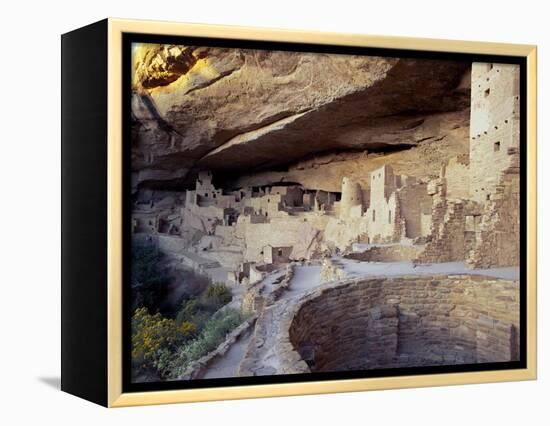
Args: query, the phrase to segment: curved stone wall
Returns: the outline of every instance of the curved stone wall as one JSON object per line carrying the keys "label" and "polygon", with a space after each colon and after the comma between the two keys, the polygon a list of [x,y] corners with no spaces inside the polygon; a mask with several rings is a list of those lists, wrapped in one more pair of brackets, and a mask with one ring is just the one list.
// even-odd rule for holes
{"label": "curved stone wall", "polygon": [[414,276],[352,280],[337,283],[314,292],[292,307],[293,315],[288,331],[289,340],[311,371],[329,371],[491,362],[517,360],[519,351],[519,286],[517,281],[509,281],[478,276],[458,275],[454,276]]}
{"label": "curved stone wall", "polygon": [[346,177],[344,177],[342,181],[342,192],[340,208],[340,216],[345,218],[352,215],[352,209],[355,207],[360,206],[357,213],[359,217],[362,213],[362,203],[363,205],[362,191],[360,185],[356,182]]}

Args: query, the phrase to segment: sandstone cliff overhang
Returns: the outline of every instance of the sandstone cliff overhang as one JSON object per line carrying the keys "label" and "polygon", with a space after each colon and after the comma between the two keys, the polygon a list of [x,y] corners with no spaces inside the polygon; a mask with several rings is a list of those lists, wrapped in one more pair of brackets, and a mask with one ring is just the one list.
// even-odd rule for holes
{"label": "sandstone cliff overhang", "polygon": [[439,112],[458,111],[469,108],[468,63],[438,60],[386,58],[236,49],[146,45],[134,57],[134,90],[132,102],[132,165],[135,185],[181,185],[193,177],[196,170],[203,169],[228,172],[256,171],[280,168],[313,155],[338,151],[356,151],[383,152],[412,147],[429,137],[423,124],[428,116]]}

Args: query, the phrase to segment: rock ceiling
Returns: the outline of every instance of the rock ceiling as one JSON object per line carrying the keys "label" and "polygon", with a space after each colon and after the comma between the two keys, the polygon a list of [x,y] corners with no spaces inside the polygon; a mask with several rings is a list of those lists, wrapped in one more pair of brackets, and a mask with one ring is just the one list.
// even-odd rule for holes
{"label": "rock ceiling", "polygon": [[188,182],[197,170],[207,168],[219,173],[242,174],[282,170],[294,163],[330,153],[348,151],[391,152],[416,146],[426,140],[436,140],[439,135],[432,119],[439,114],[467,110],[469,106],[469,64],[455,61],[407,59],[215,48],[145,45],[134,49],[132,112],[132,164],[134,185],[168,187]]}

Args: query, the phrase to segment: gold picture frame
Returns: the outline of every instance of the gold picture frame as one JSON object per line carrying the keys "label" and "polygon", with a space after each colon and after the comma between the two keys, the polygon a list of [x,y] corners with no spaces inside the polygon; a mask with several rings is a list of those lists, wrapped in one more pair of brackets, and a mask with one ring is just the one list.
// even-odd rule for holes
{"label": "gold picture frame", "polygon": [[[537,46],[526,45],[430,39],[267,29],[245,27],[131,20],[109,18],[106,22],[107,34],[107,201],[106,205],[107,277],[107,353],[107,406],[111,407],[283,396],[405,388],[526,380],[535,380],[537,375],[536,322],[537,317],[536,280],[537,237],[536,232],[537,174],[536,170]],[[525,58],[527,66],[527,114],[526,119],[527,139],[527,275],[525,307],[527,314],[527,351],[526,368],[517,369],[367,378],[233,386],[224,387],[136,392],[123,392],[122,261],[123,177],[122,173],[123,151],[123,92],[122,88],[123,48],[123,37],[125,33],[173,36],[205,37],[241,40],[300,43],[394,49],[510,56]]]}

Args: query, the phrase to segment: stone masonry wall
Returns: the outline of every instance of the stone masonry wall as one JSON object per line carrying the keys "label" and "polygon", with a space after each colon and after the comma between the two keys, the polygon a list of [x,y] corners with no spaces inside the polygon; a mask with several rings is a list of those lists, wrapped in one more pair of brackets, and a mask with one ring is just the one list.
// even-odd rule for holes
{"label": "stone masonry wall", "polygon": [[447,197],[453,199],[468,199],[470,196],[470,189],[469,182],[470,180],[469,159],[468,155],[461,155],[461,156],[450,159],[445,168],[445,176],[447,183]]}
{"label": "stone masonry wall", "polygon": [[400,202],[400,213],[405,222],[405,232],[403,236],[412,239],[420,237],[428,236],[430,229],[427,221],[423,220],[424,217],[431,216],[431,198],[427,192],[427,185],[424,183],[416,183],[402,187],[397,191]]}
{"label": "stone masonry wall", "polygon": [[467,262],[471,267],[519,266],[520,239],[519,218],[520,164],[519,141],[519,66],[492,64],[473,64],[472,73],[472,111],[470,135],[470,150],[471,194],[473,198],[484,203],[484,208],[475,233],[475,245],[468,255]]}
{"label": "stone masonry wall", "polygon": [[320,230],[324,228],[330,217],[326,216],[319,218],[325,220],[316,222],[312,221],[305,221],[304,218],[293,217],[285,218],[273,218],[269,223],[255,224],[245,223],[243,220],[238,222],[237,228],[243,228],[244,240],[246,244],[244,256],[247,261],[261,262],[263,259],[262,251],[265,246],[269,245],[273,247],[283,247],[292,246],[293,248],[291,255],[291,260],[310,259],[315,252],[320,238]]}
{"label": "stone masonry wall", "polygon": [[417,258],[422,250],[420,246],[412,245],[393,244],[395,245],[381,246],[374,246],[363,252],[353,252],[345,255],[344,257],[347,258],[361,261],[374,262],[388,262],[409,261]]}
{"label": "stone masonry wall", "polygon": [[519,148],[519,129],[520,125],[519,110],[519,67],[515,65],[480,63],[472,63],[472,79],[470,133],[470,195],[475,201],[484,202],[495,191],[500,179],[500,174],[510,166],[510,153]]}
{"label": "stone masonry wall", "polygon": [[344,177],[342,183],[342,194],[340,206],[340,218],[347,218],[351,216],[360,217],[363,212],[363,194],[360,185],[346,177]]}
{"label": "stone masonry wall", "polygon": [[360,242],[367,242],[368,236],[368,219],[365,215],[359,218],[349,218],[345,220],[340,220],[339,218],[331,217],[328,221],[323,233],[323,238],[325,243],[333,245],[343,251],[349,248],[353,243]]}
{"label": "stone masonry wall", "polygon": [[[469,179],[465,177],[466,159],[460,157],[451,161],[443,169],[439,180],[435,182],[436,190],[431,192],[433,198],[432,211],[432,226],[425,250],[418,258],[418,262],[466,261],[470,267],[515,266],[519,264],[519,74],[519,66],[487,63],[474,63],[472,67],[471,82],[470,152],[468,161]],[[470,195],[465,196],[467,188]]]}
{"label": "stone masonry wall", "polygon": [[424,250],[416,260],[421,263],[452,261],[457,260],[463,260],[465,256],[463,240],[465,229],[465,220],[463,216],[462,205],[462,201],[458,200],[451,201],[447,200],[447,184],[444,176],[444,170],[442,170],[441,177],[430,182],[428,186],[428,192],[432,197],[432,217],[430,230],[427,243]]}
{"label": "stone masonry wall", "polygon": [[312,371],[327,371],[490,362],[501,362],[519,359],[519,286],[517,281],[509,281],[478,276],[457,275],[453,276],[378,278],[343,281],[312,293],[295,306],[293,319],[288,330],[291,342]]}
{"label": "stone masonry wall", "polygon": [[405,228],[405,222],[401,215],[401,207],[399,199],[396,195],[396,179],[393,173],[392,168],[386,165],[376,170],[371,173],[371,181],[370,200],[369,207],[366,212],[366,216],[368,221],[368,234],[370,243],[394,242],[399,241],[404,234]]}
{"label": "stone masonry wall", "polygon": [[519,200],[520,184],[519,167],[512,167],[505,173],[490,200],[485,206],[485,210],[481,216],[481,222],[478,230],[475,234],[475,244],[467,258],[467,262],[471,267],[484,268],[519,265],[520,257]]}

